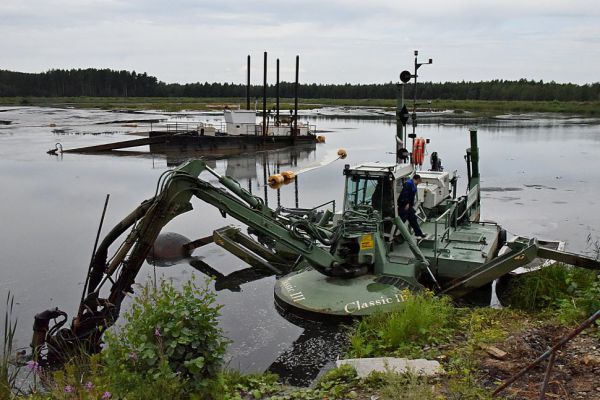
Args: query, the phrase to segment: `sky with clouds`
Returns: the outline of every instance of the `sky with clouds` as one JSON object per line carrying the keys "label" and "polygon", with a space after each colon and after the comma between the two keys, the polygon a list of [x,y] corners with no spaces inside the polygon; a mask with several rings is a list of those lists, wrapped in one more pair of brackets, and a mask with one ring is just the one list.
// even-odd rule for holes
{"label": "sky with clouds", "polygon": [[54,68],[78,68],[91,67],[133,70],[147,73],[167,82],[245,82],[246,55],[253,56],[252,82],[261,83],[263,51],[268,51],[270,82],[274,80],[275,59],[280,58],[283,80],[293,80],[295,54],[300,55],[300,79],[304,82],[337,83],[368,83],[395,81],[400,71],[412,67],[414,49],[419,49],[423,59],[434,58],[434,64],[419,70],[421,79],[429,81],[447,81],[527,78],[548,81],[587,83],[600,82],[600,0],[423,0],[410,2],[397,0],[267,0],[250,1],[229,0],[0,0],[0,69],[39,72]]}

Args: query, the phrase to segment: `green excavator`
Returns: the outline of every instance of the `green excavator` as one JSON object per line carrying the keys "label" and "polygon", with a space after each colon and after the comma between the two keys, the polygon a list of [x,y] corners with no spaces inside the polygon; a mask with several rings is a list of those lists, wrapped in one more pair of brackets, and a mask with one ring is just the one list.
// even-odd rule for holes
{"label": "green excavator", "polygon": [[[433,156],[431,170],[422,170],[425,140],[415,135],[416,113],[413,107],[413,133],[407,135],[408,114],[401,95],[398,108],[397,159],[395,163],[372,163],[343,168],[345,183],[344,203],[341,212],[321,206],[309,209],[289,208],[270,209],[262,199],[246,190],[233,178],[218,174],[201,159],[189,161],[161,176],[154,196],[143,202],[112,229],[98,245],[91,262],[80,307],[70,326],[66,327],[67,314],[57,308],[44,311],[35,317],[32,343],[33,355],[39,359],[54,362],[77,350],[99,351],[103,332],[117,320],[124,297],[130,292],[142,265],[151,253],[163,227],[174,218],[192,209],[191,200],[194,196],[248,227],[247,234],[235,227],[228,226],[215,230],[212,236],[184,243],[180,247],[182,257],[190,255],[193,249],[214,242],[247,262],[250,270],[278,275],[273,292],[279,306],[301,315],[307,314],[327,319],[363,316],[395,309],[402,303],[407,292],[429,289],[438,294],[460,297],[540,257],[590,269],[600,269],[600,262],[591,258],[539,246],[536,238],[521,238],[507,242],[506,233],[498,223],[480,221],[480,181],[477,131],[470,129],[470,145],[466,150],[467,172],[467,192],[457,197],[457,176],[444,171],[439,158]],[[415,238],[398,213],[397,203],[402,187],[416,172],[421,176],[415,207],[425,238]],[[200,268],[217,277],[218,288],[220,271],[196,260]],[[415,57],[415,74],[403,71],[401,81],[415,80],[419,64]],[[204,172],[218,179],[219,186],[199,177]],[[410,138],[413,142],[412,153],[404,147]],[[125,241],[115,243],[128,230]],[[110,248],[114,245],[117,249],[109,259]]]}

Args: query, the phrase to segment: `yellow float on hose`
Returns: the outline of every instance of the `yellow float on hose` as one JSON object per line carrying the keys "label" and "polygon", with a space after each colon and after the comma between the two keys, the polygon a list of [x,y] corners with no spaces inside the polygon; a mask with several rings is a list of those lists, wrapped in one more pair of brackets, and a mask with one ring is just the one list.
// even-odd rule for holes
{"label": "yellow float on hose", "polygon": [[295,179],[296,175],[293,171],[283,171],[282,173],[281,171],[281,176],[283,176],[284,180],[285,183],[289,183],[291,181]]}
{"label": "yellow float on hose", "polygon": [[319,143],[325,143],[325,138],[326,140],[325,136],[321,135],[317,135],[319,136],[316,136],[316,141]]}
{"label": "yellow float on hose", "polygon": [[285,183],[281,182],[277,183],[272,183],[274,184],[269,183],[269,187],[272,189],[278,189],[282,187]]}
{"label": "yellow float on hose", "polygon": [[268,181],[267,181],[270,186],[272,186],[283,183],[285,179],[281,174],[277,174],[269,176]]}
{"label": "yellow float on hose", "polygon": [[341,148],[340,148],[337,153],[340,159],[345,159],[347,157],[347,153],[345,149]]}

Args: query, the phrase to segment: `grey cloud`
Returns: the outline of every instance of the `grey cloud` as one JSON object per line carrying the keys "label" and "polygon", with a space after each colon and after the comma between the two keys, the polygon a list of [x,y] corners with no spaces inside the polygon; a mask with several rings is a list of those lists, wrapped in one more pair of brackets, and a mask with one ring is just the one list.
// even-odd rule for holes
{"label": "grey cloud", "polygon": [[[35,71],[58,67],[107,67],[146,71],[166,81],[242,81],[246,54],[253,53],[258,60],[263,50],[269,50],[272,58],[279,56],[289,73],[295,54],[302,54],[302,79],[323,82],[381,82],[395,79],[398,70],[410,65],[413,49],[420,48],[425,57],[433,57],[437,62],[425,73],[426,79],[440,80],[514,78],[524,77],[549,80],[586,82],[598,80],[594,67],[600,62],[598,46],[600,8],[588,0],[561,1],[519,0],[492,1],[458,0],[453,1],[427,0],[411,3],[386,0],[282,1],[193,1],[89,0],[29,1],[3,0],[0,6],[3,64],[0,68]],[[260,63],[256,61],[254,76],[260,75]],[[570,65],[570,59],[578,59],[577,66]]]}

